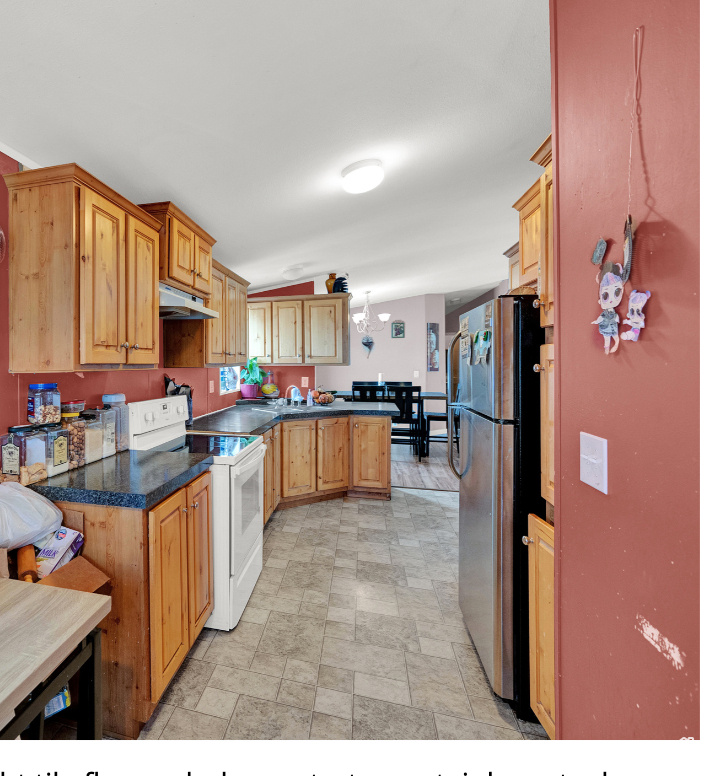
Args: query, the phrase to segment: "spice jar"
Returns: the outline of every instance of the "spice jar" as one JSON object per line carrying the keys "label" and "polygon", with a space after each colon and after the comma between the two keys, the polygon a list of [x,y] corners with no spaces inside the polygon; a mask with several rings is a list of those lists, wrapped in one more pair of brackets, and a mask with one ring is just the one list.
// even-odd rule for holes
{"label": "spice jar", "polygon": [[41,383],[37,384],[30,384],[28,390],[28,411],[27,416],[30,423],[36,425],[40,425],[48,423],[56,423],[60,422],[61,414],[61,401],[57,383]]}
{"label": "spice jar", "polygon": [[85,463],[88,464],[100,459],[103,457],[103,421],[97,416],[95,411],[87,411],[80,414],[80,418],[84,421],[85,426],[84,431],[84,445]]}
{"label": "spice jar", "polygon": [[109,408],[95,410],[96,415],[101,419],[103,426],[103,457],[108,457],[116,454],[116,410]]}
{"label": "spice jar", "polygon": [[43,480],[47,478],[46,455],[46,438],[43,432],[30,425],[10,426],[7,434],[0,436],[0,456],[1,466],[0,481],[13,481],[26,485]]}
{"label": "spice jar", "polygon": [[46,451],[47,473],[49,477],[51,477],[68,471],[69,467],[68,448],[69,450],[69,434],[67,428],[62,427],[61,423],[47,424],[41,427],[46,435]]}
{"label": "spice jar", "polygon": [[86,425],[85,420],[80,417],[80,411],[83,410],[84,401],[73,401],[71,402],[62,403],[62,427],[68,431],[68,438],[69,446],[68,450],[69,464],[69,469],[74,469],[85,464],[85,429]]}
{"label": "spice jar", "polygon": [[116,410],[116,452],[127,450],[129,445],[128,436],[128,428],[129,408],[127,404],[125,395],[121,393],[103,394],[102,399],[104,404],[104,408],[110,408]]}

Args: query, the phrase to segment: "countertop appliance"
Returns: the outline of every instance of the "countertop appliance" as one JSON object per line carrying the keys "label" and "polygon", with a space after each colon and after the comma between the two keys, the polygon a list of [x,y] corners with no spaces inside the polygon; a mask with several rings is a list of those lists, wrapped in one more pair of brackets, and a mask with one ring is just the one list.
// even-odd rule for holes
{"label": "countertop appliance", "polygon": [[[460,316],[460,331],[455,335],[448,351],[448,423],[451,428],[454,413],[460,416],[460,472],[453,462],[452,434],[448,434],[448,457],[451,468],[460,479],[459,546],[459,602],[465,622],[494,692],[525,710],[529,704],[528,603],[528,554],[523,542],[529,512],[544,514],[545,507],[540,492],[540,383],[533,364],[538,363],[543,334],[533,295],[515,296],[507,295],[493,300]],[[457,370],[453,369],[452,358],[457,358]]]}
{"label": "countertop appliance", "polygon": [[239,436],[212,434],[193,435],[186,431],[187,401],[186,396],[171,396],[160,399],[129,403],[129,445],[131,450],[166,452],[186,449],[192,452],[212,455],[212,522],[214,589],[214,609],[205,626],[229,631],[236,626],[244,610],[263,567],[263,461],[266,449],[260,436]]}

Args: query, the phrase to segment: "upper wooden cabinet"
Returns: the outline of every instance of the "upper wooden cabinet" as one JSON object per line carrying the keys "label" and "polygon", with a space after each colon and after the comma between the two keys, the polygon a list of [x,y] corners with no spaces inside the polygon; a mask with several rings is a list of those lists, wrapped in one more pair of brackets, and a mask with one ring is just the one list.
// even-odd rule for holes
{"label": "upper wooden cabinet", "polygon": [[519,285],[537,284],[541,247],[541,205],[540,182],[536,181],[513,206],[519,213]]}
{"label": "upper wooden cabinet", "polygon": [[163,324],[164,354],[164,366],[173,368],[194,367],[216,367],[246,363],[246,348],[242,345],[247,333],[243,329],[245,318],[243,314],[248,283],[219,263],[213,260],[210,272],[212,292],[208,306],[219,313],[219,318],[195,320],[165,320]]}
{"label": "upper wooden cabinet", "polygon": [[212,247],[217,241],[172,202],[159,202],[140,205],[142,208],[159,220],[161,227],[162,240],[160,246],[160,281],[196,296],[208,297],[211,292]]}
{"label": "upper wooden cabinet", "polygon": [[503,254],[508,258],[509,264],[509,293],[520,285],[520,274],[519,243],[517,242]]}
{"label": "upper wooden cabinet", "polygon": [[259,298],[248,301],[249,329],[248,357],[257,357],[259,364],[348,364],[350,360],[349,321],[349,294],[325,294],[317,295]]}
{"label": "upper wooden cabinet", "polygon": [[553,218],[553,178],[551,154],[551,136],[549,136],[542,146],[531,159],[544,167],[544,171],[539,181],[540,195],[541,228],[540,241],[541,245],[539,270],[538,275],[538,290],[541,324],[544,328],[554,325]]}
{"label": "upper wooden cabinet", "polygon": [[10,324],[9,371],[14,372],[65,372],[129,366],[157,366],[159,358],[159,303],[158,299],[159,221],[76,165],[70,164],[5,175],[10,196],[9,263],[9,302]]}

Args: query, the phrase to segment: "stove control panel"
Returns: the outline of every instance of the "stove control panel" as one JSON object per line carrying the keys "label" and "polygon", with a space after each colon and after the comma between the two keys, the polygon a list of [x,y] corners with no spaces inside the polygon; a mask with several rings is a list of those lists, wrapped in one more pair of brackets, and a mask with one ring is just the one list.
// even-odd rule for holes
{"label": "stove control panel", "polygon": [[187,401],[187,396],[173,396],[157,399],[129,403],[129,449],[146,449],[151,445],[145,445],[151,437],[164,436],[164,430],[173,427],[178,431],[180,426],[183,435],[188,414]]}

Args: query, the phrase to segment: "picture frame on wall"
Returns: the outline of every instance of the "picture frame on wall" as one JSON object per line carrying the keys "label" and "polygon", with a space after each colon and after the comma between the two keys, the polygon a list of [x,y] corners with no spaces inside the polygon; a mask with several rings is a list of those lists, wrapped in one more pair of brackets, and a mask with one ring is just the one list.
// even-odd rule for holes
{"label": "picture frame on wall", "polygon": [[427,372],[435,372],[439,371],[439,323],[427,323]]}
{"label": "picture frame on wall", "polygon": [[401,320],[394,320],[391,324],[391,337],[396,339],[397,338],[405,338],[405,322]]}

